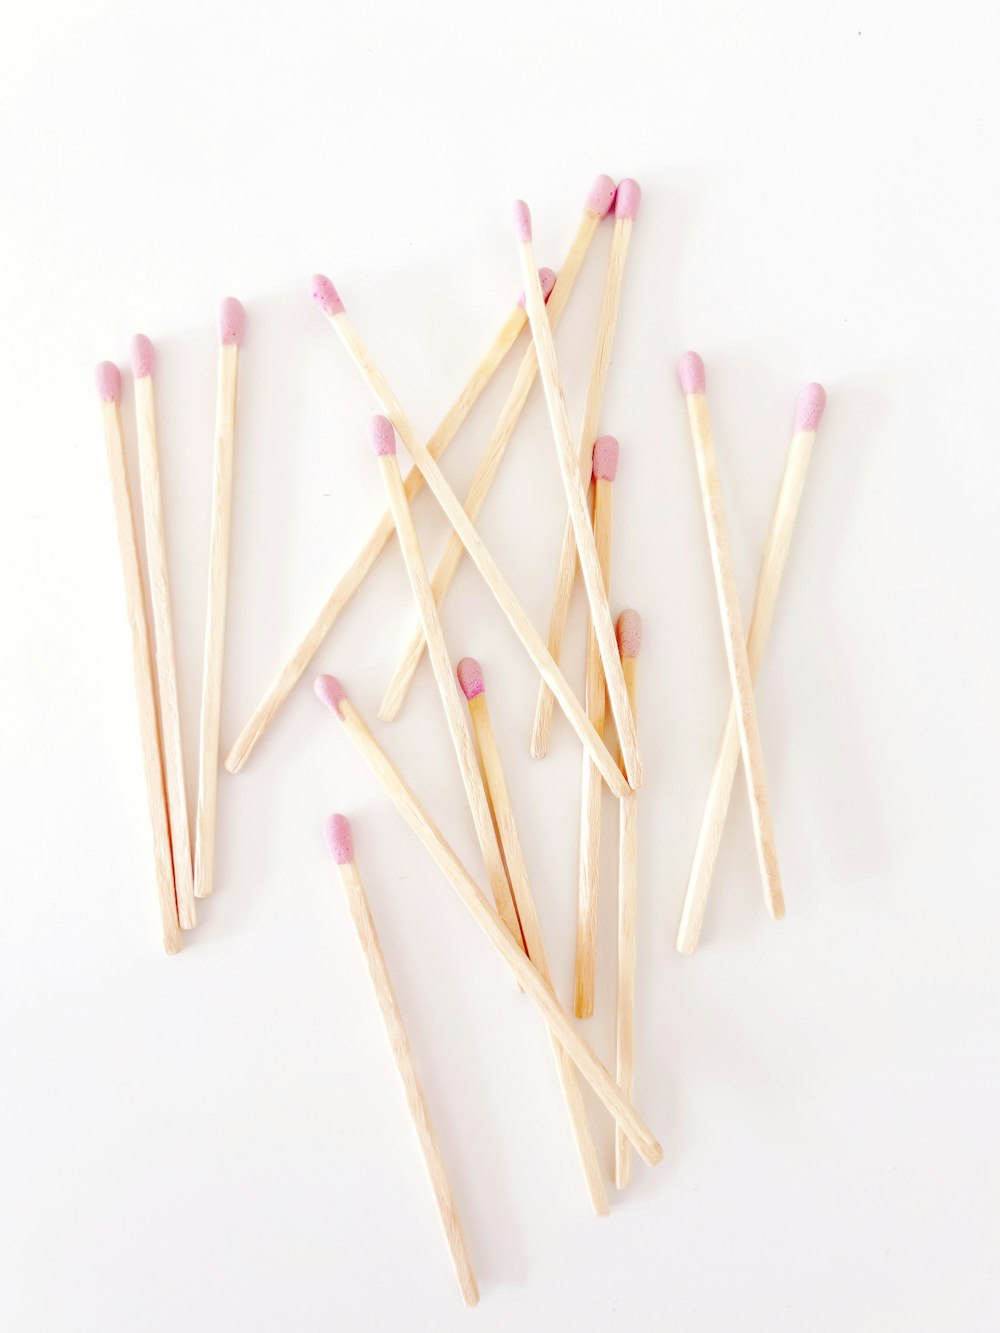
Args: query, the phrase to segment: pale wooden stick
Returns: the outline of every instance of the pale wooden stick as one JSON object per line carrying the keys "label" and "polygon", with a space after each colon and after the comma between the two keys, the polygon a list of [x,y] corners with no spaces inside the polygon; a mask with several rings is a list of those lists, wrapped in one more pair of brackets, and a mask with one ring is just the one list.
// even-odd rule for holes
{"label": "pale wooden stick", "polygon": [[712,433],[705,393],[704,365],[698,354],[689,352],[680,359],[679,376],[686,399],[699,476],[731,685],[737,708],[737,721],[750,801],[751,814],[766,904],[773,919],[781,919],[785,912],[770,806],[752,684]]}
{"label": "pale wooden stick", "polygon": [[[547,984],[554,989],[536,907],[486,699],[481,665],[473,659],[467,658],[458,663],[458,678],[467,699],[487,789],[506,863],[528,955]],[[550,1033],[557,1070],[590,1200],[596,1216],[605,1216],[608,1211],[608,1201],[596,1150],[573,1063],[554,1035]]]}
{"label": "pale wooden stick", "polygon": [[[810,384],[803,390],[797,406],[795,428],[774,513],[764,549],[747,640],[747,653],[751,676],[755,683],[771,624],[816,433],[825,405],[825,392],[819,384]],[[697,948],[740,755],[740,745],[735,706],[731,702],[713,770],[677,934],[676,948],[683,954],[692,954]]]}
{"label": "pale wooden stick", "polygon": [[537,275],[531,238],[531,221],[527,206],[520,200],[515,207],[515,222],[529,319],[538,357],[541,382],[544,389],[578,553],[607,685],[610,702],[624,757],[627,776],[633,788],[641,786],[642,772],[636,731],[629,707],[607,594],[605,590],[585,493],[580,481],[579,470],[551,332],[545,317],[544,301]]}
{"label": "pale wooden stick", "polygon": [[154,867],[164,950],[171,955],[182,947],[176,904],[167,810],[157,720],[152,660],[133,510],[128,483],[125,444],[120,408],[121,378],[118,368],[108,361],[97,366],[96,381],[99,394],[111,492],[123,577],[126,607],[132,643],[133,672],[152,840]]}
{"label": "pale wooden stick", "polygon": [[138,334],[132,344],[136,423],[148,577],[153,618],[160,729],[166,786],[175,889],[180,926],[186,930],[196,925],[192,853],[183,763],[175,656],[160,477],[153,374],[155,354],[150,339]]}
{"label": "pale wooden stick", "polygon": [[[575,1014],[580,1019],[592,1016],[594,1003],[600,863],[602,783],[588,756],[584,754],[582,764],[580,852],[575,975]],[[593,530],[605,590],[609,589],[613,525],[613,485],[620,447],[614,437],[604,436],[593,447],[593,477],[594,481]],[[588,634],[586,669],[586,704],[589,719],[603,737],[605,725],[605,681],[596,638],[591,625]]]}
{"label": "pale wooden stick", "polygon": [[403,817],[455,889],[470,914],[510,968],[526,995],[535,1004],[548,1026],[615,1120],[622,1124],[638,1153],[652,1166],[662,1159],[662,1148],[635,1110],[623,1099],[613,1078],[575,1028],[572,1021],[532,962],[514,942],[495,909],[467,871],[349,700],[340,682],[325,675],[316,681],[317,696],[342,720],[349,738],[371,769]]}
{"label": "pale wooden stick", "polygon": [[405,565],[429,647],[435,677],[458,762],[490,885],[499,915],[517,944],[523,948],[523,936],[492,820],[485,789],[454,677],[443,631],[431,591],[428,573],[407,499],[395,449],[395,435],[391,424],[385,417],[376,417],[370,429]]}
{"label": "pale wooden stick", "polygon": [[[615,224],[590,368],[578,448],[583,485],[589,481],[592,450],[599,429],[601,410],[617,321],[626,259],[640,196],[639,186],[633,180],[623,180],[618,187],[615,205]],[[577,551],[571,520],[567,514],[550,617],[547,643],[554,660],[560,661],[577,565]],[[539,759],[547,753],[551,731],[554,699],[546,684],[541,681],[532,731],[531,754]]]}
{"label": "pale wooden stick", "polygon": [[[616,796],[622,795],[627,785],[601,738],[590,723],[579,700],[547,651],[541,638],[501,572],[497,563],[404,411],[400,402],[372,358],[337,297],[326,309],[331,325],[393,425],[508,620],[541,674],[550,681],[557,699],[583,743],[590,750],[604,777]],[[536,271],[533,286],[544,311],[543,299]]]}
{"label": "pale wooden stick", "polygon": [[408,1108],[431,1186],[463,1300],[467,1306],[477,1305],[479,1294],[461,1221],[425,1096],[354,854],[353,839],[348,821],[341,815],[332,815],[326,825],[327,844],[337,863],[341,882],[396,1067],[402,1083]]}
{"label": "pale wooden stick", "polygon": [[[638,854],[638,810],[636,793],[621,799],[619,812],[618,915],[618,964],[616,1018],[616,1072],[619,1084],[631,1099],[633,1091],[634,1053],[634,1015]],[[633,714],[637,718],[636,692],[638,659],[641,643],[642,626],[639,614],[628,609],[620,615],[616,627],[621,658]],[[631,1181],[631,1161],[628,1142],[615,1128],[615,1177],[617,1189],[625,1189]]]}
{"label": "pale wooden stick", "polygon": [[220,313],[220,341],[217,386],[212,519],[199,748],[199,781],[196,823],[195,867],[195,896],[208,896],[213,890],[222,684],[228,579],[238,363],[244,325],[244,308],[232,297],[223,302]]}

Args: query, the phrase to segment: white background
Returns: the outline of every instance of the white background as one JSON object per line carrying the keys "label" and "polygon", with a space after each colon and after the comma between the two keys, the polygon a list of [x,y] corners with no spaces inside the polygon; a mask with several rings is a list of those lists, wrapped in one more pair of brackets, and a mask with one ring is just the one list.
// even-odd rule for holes
{"label": "white background", "polygon": [[[929,23],[907,4],[575,4],[282,6],[35,3],[8,12],[0,61],[3,219],[2,283],[3,923],[0,929],[0,1325],[12,1333],[323,1330],[987,1330],[997,1328],[997,684],[998,14],[991,3],[954,3]],[[602,1223],[591,1219],[541,1024],[304,680],[241,776],[221,780],[217,890],[180,957],[160,953],[126,628],[92,367],[144,330],[157,344],[161,440],[189,792],[193,806],[210,495],[217,302],[231,292],[246,303],[223,727],[226,748],[384,503],[364,429],[375,404],[307,295],[310,273],[325,270],[421,430],[431,432],[521,288],[508,206],[520,194],[533,206],[539,261],[558,266],[597,171],[643,184],[602,426],[621,437],[613,600],[645,615],[641,708],[648,785],[643,791],[636,1102],[666,1147]],[[699,954],[681,959],[672,940],[728,690],[694,465],[673,364],[688,345],[704,353],[738,575],[748,607],[801,384],[819,378],[830,392],[758,695],[789,910],[780,927],[765,916],[740,777]],[[579,749],[561,718],[546,763],[526,756],[536,677],[473,570],[464,568],[444,616],[451,653],[480,655],[559,988],[571,991]],[[331,810],[345,810],[452,1176],[483,1293],[477,1312],[463,1312],[321,827]],[[536,390],[481,526],[538,626],[544,625],[564,509],[551,440]],[[412,617],[399,556],[391,550],[319,654],[371,720]],[[378,732],[469,864],[477,854],[432,679],[425,665],[401,721]],[[573,418],[578,419],[611,227],[601,229],[558,339]],[[614,810],[608,800],[598,1015],[585,1032],[612,1061]],[[512,358],[457,439],[445,471],[464,488],[514,372]],[[425,495],[418,519],[431,558],[445,539],[439,512]],[[568,662],[579,685],[583,619],[578,598]],[[611,1164],[610,1121],[590,1100],[599,1149]]]}

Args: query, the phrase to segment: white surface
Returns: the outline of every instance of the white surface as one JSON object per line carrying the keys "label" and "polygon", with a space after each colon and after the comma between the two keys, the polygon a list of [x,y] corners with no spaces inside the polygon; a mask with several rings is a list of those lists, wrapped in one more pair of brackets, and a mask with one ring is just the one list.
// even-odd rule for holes
{"label": "white surface", "polygon": [[[998,13],[994,4],[955,3],[933,24],[896,5],[613,6],[577,4],[357,8],[286,3],[266,22],[244,5],[33,4],[7,14],[0,70],[4,151],[3,352],[3,925],[0,964],[0,1326],[14,1333],[365,1329],[986,1330],[998,1327],[997,1234],[996,486]],[[384,501],[364,436],[371,399],[307,297],[309,274],[327,270],[418,425],[432,429],[520,288],[508,204],[521,193],[535,210],[539,262],[558,264],[595,172],[635,175],[644,187],[603,423],[622,438],[613,600],[641,608],[648,628],[640,695],[648,786],[643,795],[636,1101],[667,1149],[602,1224],[590,1219],[543,1030],[305,682],[240,777],[221,781],[217,892],[180,958],[159,953],[122,596],[91,371],[142,329],[155,339],[189,795],[194,803],[218,300],[232,291],[246,302],[223,739],[227,746]],[[728,691],[691,450],[672,366],[687,345],[704,353],[738,570],[748,606],[800,384],[818,377],[830,392],[758,697],[789,909],[780,928],[764,915],[742,785],[738,786],[700,954],[681,960],[671,943]],[[464,569],[445,616],[452,653],[481,655],[559,987],[570,994],[579,751],[561,719],[546,764],[526,757],[536,677],[472,571]],[[320,827],[334,808],[352,816],[360,861],[460,1202],[483,1292],[478,1312],[463,1313]],[[554,453],[536,394],[482,525],[538,625],[543,625],[563,515]],[[372,719],[411,618],[399,557],[390,552],[319,656]],[[469,863],[475,847],[427,667],[401,721],[379,733]],[[577,418],[610,228],[597,239],[558,344]],[[612,1059],[612,811],[608,805],[599,1010],[587,1034]],[[513,371],[509,365],[468,424],[445,468],[464,487]],[[419,518],[432,555],[444,538],[432,500]],[[595,1108],[594,1128],[610,1165],[611,1125]]]}

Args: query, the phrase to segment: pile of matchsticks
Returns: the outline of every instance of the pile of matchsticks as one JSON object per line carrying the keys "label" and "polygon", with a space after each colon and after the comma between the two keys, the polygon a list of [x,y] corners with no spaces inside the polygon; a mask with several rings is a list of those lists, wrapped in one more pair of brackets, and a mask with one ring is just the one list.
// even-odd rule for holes
{"label": "pile of matchsticks", "polygon": [[[314,688],[537,1008],[547,1025],[588,1196],[596,1215],[609,1211],[605,1183],[577,1080],[585,1078],[616,1122],[615,1184],[624,1189],[631,1179],[630,1146],[652,1165],[663,1155],[659,1144],[632,1106],[638,848],[637,793],[642,781],[636,713],[636,677],[643,625],[630,608],[613,620],[609,593],[617,440],[598,434],[629,245],[641,195],[636,182],[600,176],[592,187],[560,273],[536,268],[529,208],[518,200],[513,211],[524,293],[448,413],[425,443],[356,331],[331,280],[315,276],[311,293],[386,415],[374,416],[368,431],[389,503],[386,511],[240,733],[224,765],[238,773],[391,537],[398,541],[414,597],[418,621],[378,712],[386,723],[397,717],[426,648],[443,706],[484,864],[467,870],[334,676],[319,676]],[[127,472],[119,370],[105,361],[97,373],[128,608],[163,939],[168,953],[180,949],[181,931],[195,925],[195,900],[212,889],[238,360],[244,325],[243,307],[230,297],[221,309],[213,508],[194,857],[187,819],[156,436],[152,345],[142,336],[133,342],[136,421],[152,637]],[[450,654],[438,611],[467,551],[542,677],[530,743],[533,756],[545,756],[557,702],[583,747],[574,1012],[582,1020],[594,1012],[602,785],[607,784],[619,802],[618,965],[615,1078],[604,1067],[557,998],[478,661]],[[691,426],[733,695],[714,770],[677,937],[677,949],[690,954],[697,944],[735,774],[742,752],[767,908],[776,919],[785,913],[753,694],[825,395],[820,385],[808,385],[798,400],[791,450],[765,550],[748,636],[744,638],[709,418],[702,358],[687,352],[677,367]],[[542,379],[568,510],[546,641],[535,629],[475,526],[536,377]],[[463,1297],[471,1305],[479,1296],[457,1210],[358,871],[349,823],[336,813],[326,827],[418,1137]],[[552,338],[601,221],[613,212],[614,228],[580,429],[573,434]],[[528,325],[531,339],[463,504],[437,464],[476,401]],[[589,610],[584,701],[578,699],[559,667],[576,568],[580,566]],[[410,505],[426,482],[451,526],[447,546],[433,575],[427,570]],[[414,464],[404,478],[396,456],[398,436]],[[618,758],[606,740],[606,711],[615,724]]]}

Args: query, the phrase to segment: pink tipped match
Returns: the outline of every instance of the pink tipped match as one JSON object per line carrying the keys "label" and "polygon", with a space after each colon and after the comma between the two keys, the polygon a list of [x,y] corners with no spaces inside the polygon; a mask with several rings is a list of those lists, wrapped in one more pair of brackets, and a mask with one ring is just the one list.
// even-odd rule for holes
{"label": "pink tipped match", "polygon": [[823,416],[826,404],[826,392],[819,383],[810,383],[803,388],[799,395],[796,407],[794,429],[795,433],[817,430]]}
{"label": "pink tipped match", "polygon": [[[544,301],[547,303],[556,283],[556,274],[551,268],[545,267],[538,270],[539,281]],[[525,309],[526,297],[523,290],[518,300],[518,305]]]}
{"label": "pink tipped match", "polygon": [[131,344],[131,360],[134,378],[140,379],[152,376],[154,368],[154,348],[149,338],[141,334],[133,336]]}
{"label": "pink tipped match", "polygon": [[595,480],[604,480],[610,482],[615,480],[619,458],[619,443],[613,436],[601,436],[595,443],[593,450],[593,476]]}
{"label": "pink tipped match", "polygon": [[478,661],[470,657],[465,657],[458,663],[456,672],[460,686],[467,700],[471,700],[484,692],[484,681],[482,668]]}
{"label": "pink tipped match", "polygon": [[516,238],[521,243],[530,243],[532,239],[532,228],[530,211],[526,203],[522,200],[516,200],[513,206],[513,214]]}
{"label": "pink tipped match", "polygon": [[621,612],[616,623],[616,632],[621,658],[634,658],[639,656],[642,639],[642,622],[639,613],[631,609],[627,609]]}
{"label": "pink tipped match", "polygon": [[121,375],[117,366],[113,363],[105,361],[96,366],[95,377],[95,382],[100,399],[105,402],[120,403],[122,386]]}
{"label": "pink tipped match", "polygon": [[370,421],[368,429],[369,440],[376,455],[381,456],[396,455],[396,436],[391,422],[384,416],[377,415]]}
{"label": "pink tipped match", "polygon": [[315,680],[314,689],[317,696],[325,705],[342,718],[341,704],[347,699],[346,690],[337,679],[329,675],[322,675]]}
{"label": "pink tipped match", "polygon": [[324,835],[327,846],[338,865],[345,865],[354,861],[354,851],[352,834],[349,822],[346,817],[341,814],[333,814],[327,820],[324,827]]}
{"label": "pink tipped match", "polygon": [[615,199],[615,217],[634,220],[637,215],[641,199],[641,188],[632,178],[627,178],[618,183]]}
{"label": "pink tipped match", "polygon": [[602,218],[606,217],[614,204],[616,189],[614,181],[606,175],[599,175],[594,181],[586,198],[585,205],[585,210]]}
{"label": "pink tipped match", "polygon": [[312,299],[330,318],[344,311],[344,305],[330,278],[317,273],[311,280],[311,293]]}
{"label": "pink tipped match", "polygon": [[245,324],[245,309],[236,298],[228,297],[221,304],[219,315],[219,335],[221,343],[234,345],[238,347],[242,344]]}
{"label": "pink tipped match", "polygon": [[681,387],[685,395],[700,394],[705,392],[705,370],[703,360],[696,352],[688,351],[678,361],[677,371]]}

